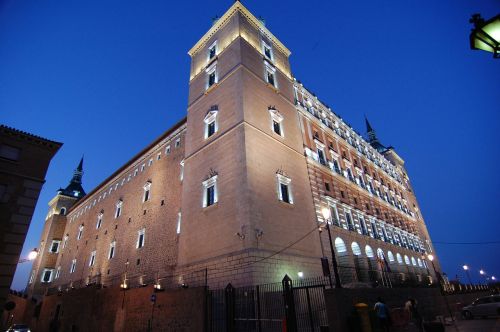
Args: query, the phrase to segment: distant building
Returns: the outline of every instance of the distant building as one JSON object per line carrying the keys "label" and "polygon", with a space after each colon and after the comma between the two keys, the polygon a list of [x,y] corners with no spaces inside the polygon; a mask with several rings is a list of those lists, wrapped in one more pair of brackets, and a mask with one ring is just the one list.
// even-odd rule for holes
{"label": "distant building", "polygon": [[0,240],[0,313],[3,309],[5,300],[8,294],[25,239],[40,192],[44,182],[49,163],[62,144],[49,140],[2,125],[0,127]]}
{"label": "distant building", "polygon": [[331,257],[326,231],[318,233],[318,226],[324,221],[320,210],[328,207],[332,212],[332,234],[343,285],[359,282],[428,282],[429,271],[421,253],[434,251],[403,161],[392,148],[381,144],[367,120],[368,139],[363,138],[292,76],[289,60],[290,51],[253,15],[240,2],[236,2],[189,51],[191,66],[187,117],[167,131],[83,198],[75,199],[71,190],[61,190],[51,202],[40,246],[42,252],[32,272],[29,288],[36,297],[51,289],[65,289],[94,283],[127,287],[153,283],[199,285],[206,281],[212,287],[253,284],[280,281],[284,275],[318,276],[324,273],[320,257]]}

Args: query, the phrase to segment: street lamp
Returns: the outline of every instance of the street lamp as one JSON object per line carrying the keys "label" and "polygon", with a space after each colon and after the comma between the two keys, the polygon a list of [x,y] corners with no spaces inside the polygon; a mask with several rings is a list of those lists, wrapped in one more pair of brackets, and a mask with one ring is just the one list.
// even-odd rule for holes
{"label": "street lamp", "polygon": [[471,32],[470,37],[470,45],[471,49],[476,50],[481,50],[493,53],[493,58],[500,58],[500,14],[486,21],[478,14],[473,14],[469,22],[474,24],[474,27]]}
{"label": "street lamp", "polygon": [[339,275],[337,262],[336,259],[332,241],[329,223],[331,216],[331,212],[329,208],[328,207],[324,207],[321,212],[324,218],[326,224],[326,228],[328,232],[330,248],[331,250],[332,261],[333,269],[335,280],[335,287],[338,288],[342,288]]}
{"label": "street lamp", "polygon": [[463,265],[463,268],[465,271],[469,281],[469,283],[472,289],[472,285],[471,278],[469,273],[469,269],[468,265]]}
{"label": "street lamp", "polygon": [[18,263],[23,263],[35,260],[37,258],[39,250],[36,248],[35,248],[31,250],[28,255],[27,258],[24,258],[20,259]]}

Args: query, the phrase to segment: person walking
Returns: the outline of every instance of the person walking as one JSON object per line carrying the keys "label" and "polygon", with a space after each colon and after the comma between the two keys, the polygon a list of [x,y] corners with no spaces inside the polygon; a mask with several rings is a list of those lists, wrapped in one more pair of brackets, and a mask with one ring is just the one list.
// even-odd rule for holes
{"label": "person walking", "polygon": [[389,312],[388,308],[383,300],[379,297],[376,302],[374,307],[379,325],[382,331],[387,332],[391,331],[390,330],[390,319]]}

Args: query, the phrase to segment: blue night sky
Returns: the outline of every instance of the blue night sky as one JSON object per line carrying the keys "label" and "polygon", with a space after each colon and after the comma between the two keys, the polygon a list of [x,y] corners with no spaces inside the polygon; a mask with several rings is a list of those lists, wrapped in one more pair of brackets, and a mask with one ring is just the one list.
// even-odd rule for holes
{"label": "blue night sky", "polygon": [[[494,60],[490,53],[469,50],[470,15],[477,12],[488,18],[498,14],[500,2],[491,0],[361,1],[268,1],[244,1],[252,13],[266,19],[267,27],[292,51],[291,62],[293,74],[360,132],[364,132],[364,113],[368,116],[383,143],[394,146],[405,161],[433,240],[453,242],[498,241],[500,232],[500,215],[497,209],[500,196],[500,150],[498,146],[500,131],[500,60]],[[189,72],[188,50],[211,27],[211,18],[224,13],[233,1],[134,1],[0,0],[0,123],[65,143],[51,163],[23,251],[24,256],[38,243],[49,201],[60,186],[66,186],[81,156],[85,154],[84,188],[89,191],[186,114]],[[457,273],[463,278],[462,264],[469,263],[477,280],[479,267],[500,278],[499,244],[481,245],[457,245],[435,244],[445,271],[453,278]],[[21,290],[26,285],[30,266],[24,264],[18,268],[13,287]]]}

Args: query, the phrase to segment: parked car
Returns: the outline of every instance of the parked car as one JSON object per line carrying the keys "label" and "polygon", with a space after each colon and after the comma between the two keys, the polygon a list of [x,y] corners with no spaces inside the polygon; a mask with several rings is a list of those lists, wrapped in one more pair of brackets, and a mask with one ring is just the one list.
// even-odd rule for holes
{"label": "parked car", "polygon": [[478,316],[481,317],[500,315],[500,295],[492,295],[490,296],[482,297],[475,300],[471,305],[465,306],[462,310],[462,315],[467,319],[471,319]]}
{"label": "parked car", "polygon": [[29,327],[25,324],[12,324],[7,331],[8,332],[30,332],[30,331]]}

